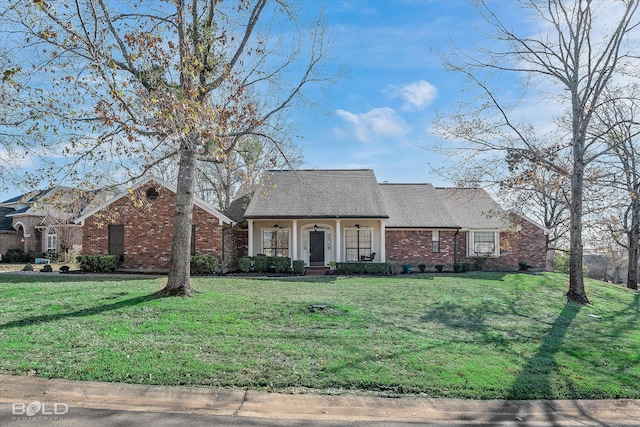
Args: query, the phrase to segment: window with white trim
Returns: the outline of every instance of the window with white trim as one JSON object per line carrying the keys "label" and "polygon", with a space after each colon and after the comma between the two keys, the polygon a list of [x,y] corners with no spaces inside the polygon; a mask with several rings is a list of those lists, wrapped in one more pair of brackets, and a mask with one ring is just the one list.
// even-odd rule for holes
{"label": "window with white trim", "polygon": [[491,231],[475,231],[470,233],[470,241],[469,256],[498,256],[499,243],[499,232]]}
{"label": "window with white trim", "polygon": [[360,261],[362,256],[369,257],[371,256],[372,248],[372,229],[366,228],[351,228],[345,230],[345,238],[346,260],[348,262],[356,262]]}
{"label": "window with white trim", "polygon": [[262,237],[263,239],[263,253],[267,256],[276,256],[289,257],[289,230],[285,229],[263,229]]}
{"label": "window with white trim", "polygon": [[432,230],[432,253],[436,253],[440,251],[440,234],[438,230],[434,230],[433,232]]}
{"label": "window with white trim", "polygon": [[52,227],[47,230],[46,243],[46,251],[56,251],[58,246],[58,237],[55,228]]}

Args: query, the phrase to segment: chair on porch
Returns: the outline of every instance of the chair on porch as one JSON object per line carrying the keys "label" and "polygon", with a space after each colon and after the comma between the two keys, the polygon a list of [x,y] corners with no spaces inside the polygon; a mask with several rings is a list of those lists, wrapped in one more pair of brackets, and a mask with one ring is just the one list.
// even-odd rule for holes
{"label": "chair on porch", "polygon": [[363,261],[372,262],[375,258],[376,253],[374,252],[373,252],[369,255],[371,256],[361,255],[360,260],[361,261]]}

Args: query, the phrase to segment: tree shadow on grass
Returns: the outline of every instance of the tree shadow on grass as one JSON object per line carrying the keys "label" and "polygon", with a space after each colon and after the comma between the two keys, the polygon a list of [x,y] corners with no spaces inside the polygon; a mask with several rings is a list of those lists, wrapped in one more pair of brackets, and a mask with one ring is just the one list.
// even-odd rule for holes
{"label": "tree shadow on grass", "polygon": [[[518,421],[516,425],[526,426],[530,425],[527,419],[530,403],[521,401],[525,399],[538,399],[542,401],[543,415],[548,426],[555,426],[564,425],[568,415],[563,413],[561,409],[554,406],[554,402],[548,400],[554,393],[555,386],[552,381],[553,374],[559,373],[559,367],[553,358],[561,349],[564,338],[570,326],[577,316],[581,308],[579,304],[567,302],[562,311],[554,321],[535,355],[530,359],[518,375],[504,403],[493,411],[494,413],[490,423],[499,423],[509,419]],[[570,384],[565,384],[574,407],[581,415],[581,418],[589,421],[589,425],[610,426],[606,421],[595,419],[578,399]]]}
{"label": "tree shadow on grass", "polygon": [[77,283],[96,282],[96,283],[117,281],[120,282],[124,281],[145,280],[145,281],[152,280],[162,277],[157,275],[113,275],[105,274],[101,275],[91,274],[74,274],[62,275],[58,274],[50,275],[46,275],[46,273],[38,274],[17,274],[3,273],[0,277],[0,284],[22,284],[45,283]]}
{"label": "tree shadow on grass", "polygon": [[[0,330],[34,325],[56,321],[69,318],[76,318],[95,315],[105,312],[133,306],[157,299],[162,298],[160,292],[156,292],[151,294],[123,300],[108,304],[78,310],[73,312],[50,314],[46,314],[29,317],[22,319],[8,322],[0,325]],[[115,296],[116,298],[122,294]],[[106,297],[108,299],[114,297]]]}

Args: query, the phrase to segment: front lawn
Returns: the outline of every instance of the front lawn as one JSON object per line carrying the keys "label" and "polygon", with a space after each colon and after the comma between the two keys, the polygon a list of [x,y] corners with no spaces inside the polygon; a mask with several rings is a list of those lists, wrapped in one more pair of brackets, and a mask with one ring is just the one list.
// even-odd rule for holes
{"label": "front lawn", "polygon": [[555,274],[532,275],[528,274],[471,273],[367,278],[329,276],[314,278],[265,279],[255,278],[194,278],[193,285],[200,293],[191,298],[155,298],[166,279],[105,277],[97,279],[80,276],[0,275],[0,373],[86,380],[156,384],[251,388],[283,392],[348,393],[391,395],[416,394],[425,396],[488,399],[640,398],[640,294],[615,285],[587,280],[587,289],[593,304],[583,307],[565,302],[567,276]]}

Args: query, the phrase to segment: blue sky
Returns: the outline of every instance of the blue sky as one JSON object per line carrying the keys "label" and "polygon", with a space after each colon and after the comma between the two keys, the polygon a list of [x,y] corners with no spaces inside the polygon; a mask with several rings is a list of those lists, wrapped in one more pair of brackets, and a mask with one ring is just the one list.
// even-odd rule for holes
{"label": "blue sky", "polygon": [[[325,168],[329,169],[362,168],[373,169],[379,181],[400,182],[430,182],[436,185],[453,185],[437,175],[434,169],[446,165],[456,167],[455,163],[427,149],[443,142],[429,132],[435,112],[452,110],[457,102],[471,95],[462,90],[463,84],[460,76],[444,70],[441,60],[435,50],[447,51],[452,40],[461,47],[468,47],[470,38],[478,33],[472,29],[473,22],[478,20],[477,12],[464,0],[303,0],[304,13],[314,16],[323,5],[327,30],[334,41],[330,66],[342,69],[347,73],[341,78],[309,93],[310,97],[321,106],[323,112],[305,109],[290,118],[296,122],[296,133],[302,137],[296,141],[302,149],[305,160],[304,168]],[[0,201],[19,193],[0,190]]]}
{"label": "blue sky", "polygon": [[[472,21],[478,17],[467,2],[459,0],[438,1],[416,0],[329,0],[324,2],[327,30],[334,36],[333,62],[344,67],[347,73],[345,77],[327,87],[328,93],[324,106],[330,115],[308,114],[300,118],[301,142],[306,161],[305,168],[370,168],[374,170],[379,181],[400,182],[429,182],[439,185],[452,185],[438,176],[433,169],[441,166],[448,159],[424,148],[441,144],[441,140],[429,132],[432,120],[436,112],[451,109],[464,95],[460,76],[444,70],[441,59],[433,49],[447,50],[451,40],[462,46],[466,44]],[[320,1],[310,0],[309,6],[318,7]]]}

